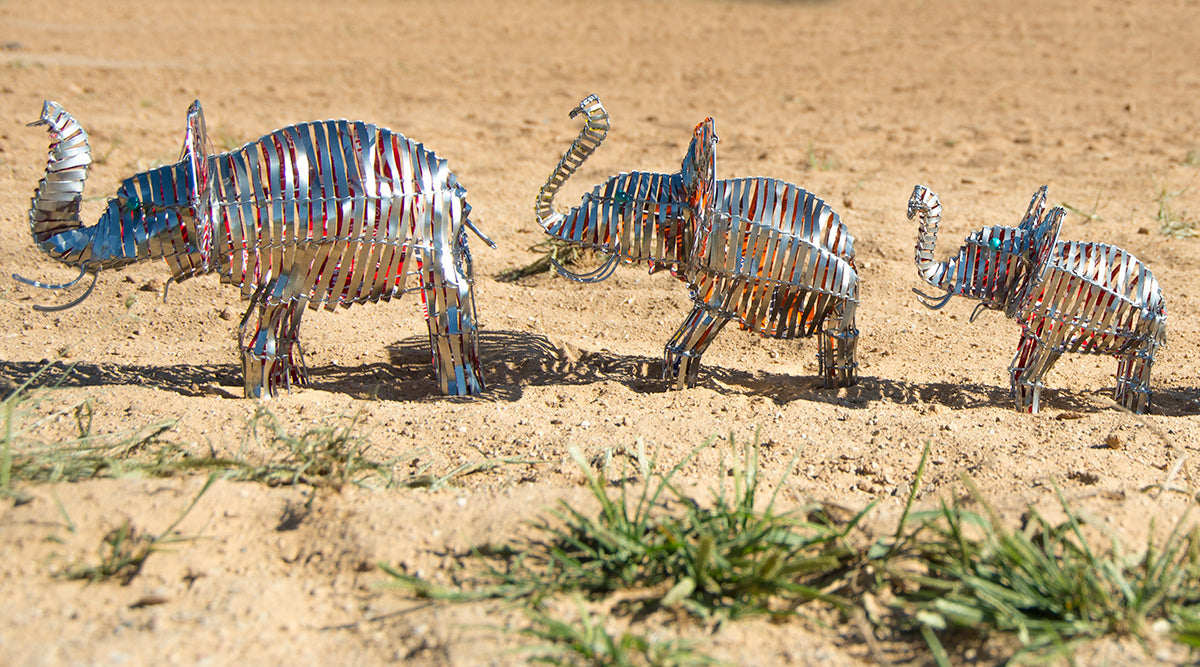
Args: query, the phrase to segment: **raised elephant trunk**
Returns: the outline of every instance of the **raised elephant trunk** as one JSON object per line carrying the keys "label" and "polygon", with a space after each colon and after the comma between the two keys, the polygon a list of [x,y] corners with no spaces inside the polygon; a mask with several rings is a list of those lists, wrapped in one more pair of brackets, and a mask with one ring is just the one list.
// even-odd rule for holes
{"label": "raised elephant trunk", "polygon": [[568,216],[554,210],[553,201],[559,189],[596,150],[606,137],[609,129],[609,116],[597,96],[593,95],[582,100],[569,114],[572,118],[583,112],[586,116],[586,124],[559,162],[539,192],[535,202],[535,213],[537,221],[548,233],[557,238],[569,237],[572,230],[564,229]]}
{"label": "raised elephant trunk", "polygon": [[942,211],[942,207],[938,195],[924,186],[918,185],[914,190],[909,202],[907,215],[910,220],[916,217],[919,222],[917,242],[915,249],[915,260],[919,274],[927,283],[947,292],[945,296],[936,301],[931,297],[914,289],[923,298],[921,303],[933,309],[944,307],[953,293],[952,279],[956,271],[957,265],[956,258],[943,262],[934,261],[934,255]]}
{"label": "raised elephant trunk", "polygon": [[[90,295],[100,271],[170,254],[200,255],[201,236],[195,228],[198,203],[193,197],[197,160],[203,161],[204,155],[193,155],[191,143],[185,147],[185,158],[175,165],[161,167],[126,180],[96,224],[84,227],[79,216],[84,184],[91,159],[86,133],[75,119],[54,101],[46,101],[40,119],[30,126],[46,125],[51,139],[46,170],[31,201],[30,218],[31,232],[38,247],[49,256],[81,272],[76,279],[61,285],[47,284],[13,275],[17,280],[33,286],[49,289],[64,289],[73,286],[87,273],[92,273],[92,283],[86,292],[69,303],[57,306],[34,306],[39,310],[63,310],[78,304]],[[178,229],[189,224],[191,232],[175,243]],[[174,281],[200,272],[193,270],[177,271]],[[201,114],[198,104],[189,113],[189,124]]]}
{"label": "raised elephant trunk", "polygon": [[64,243],[60,236],[69,235],[82,226],[80,210],[84,185],[92,159],[87,134],[76,120],[57,103],[46,100],[39,120],[29,126],[47,126],[51,139],[45,172],[31,201],[30,224],[34,239],[41,249],[58,259],[72,265],[78,265],[78,254],[72,245]]}
{"label": "raised elephant trunk", "polygon": [[[79,276],[65,284],[48,284],[13,275],[15,279],[32,286],[56,290],[70,288],[82,279],[89,267],[87,261],[94,228],[83,228],[80,213],[83,190],[92,158],[87,134],[76,120],[57,103],[46,100],[40,118],[28,126],[47,126],[51,139],[48,153],[46,170],[31,201],[29,217],[31,232],[37,246],[44,252],[67,265],[80,268]],[[93,280],[86,292],[72,302],[59,306],[33,306],[37,310],[52,311],[70,308],[86,299],[92,292],[97,274],[93,271]]]}

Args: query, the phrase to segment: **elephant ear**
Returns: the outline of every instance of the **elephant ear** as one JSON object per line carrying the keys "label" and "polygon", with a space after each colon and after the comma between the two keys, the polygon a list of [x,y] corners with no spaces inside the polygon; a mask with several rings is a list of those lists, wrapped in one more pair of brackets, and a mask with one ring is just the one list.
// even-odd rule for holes
{"label": "elephant ear", "polygon": [[1007,313],[1010,317],[1025,318],[1036,308],[1042,299],[1051,263],[1050,259],[1056,246],[1062,222],[1067,212],[1061,207],[1055,207],[1048,212],[1038,225],[1033,228],[1029,237],[1030,274],[1027,283],[1018,299],[1014,300]]}
{"label": "elephant ear", "polygon": [[194,214],[198,238],[196,243],[206,272],[209,268],[213,244],[213,222],[206,212],[211,199],[213,182],[212,178],[209,145],[203,113],[200,103],[197,99],[189,106],[186,117],[186,127],[184,144],[182,150],[181,163],[186,172],[185,179],[189,186],[188,200]]}
{"label": "elephant ear", "polygon": [[186,162],[190,184],[195,184],[189,193],[191,204],[199,209],[200,205],[207,200],[212,185],[209,161],[209,146],[203,112],[200,104],[197,99],[189,107],[186,118],[186,131],[182,154],[182,160]]}
{"label": "elephant ear", "polygon": [[1042,217],[1045,212],[1048,187],[1044,184],[1035,193],[1025,214],[1018,227],[1027,233],[1042,222]]}
{"label": "elephant ear", "polygon": [[683,182],[689,205],[697,218],[701,220],[710,219],[715,206],[715,201],[713,197],[715,185],[715,145],[718,139],[715,133],[713,119],[709,117],[696,126],[689,148],[681,167]]}
{"label": "elephant ear", "polygon": [[1061,207],[1055,207],[1034,227],[1029,237],[1029,249],[1032,269],[1036,280],[1042,280],[1049,258],[1057,243],[1063,220],[1067,212]]}

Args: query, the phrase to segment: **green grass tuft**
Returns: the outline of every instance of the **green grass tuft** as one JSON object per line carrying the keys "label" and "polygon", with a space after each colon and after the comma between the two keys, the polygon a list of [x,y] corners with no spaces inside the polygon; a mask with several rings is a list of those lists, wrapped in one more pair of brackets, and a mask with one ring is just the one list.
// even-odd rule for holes
{"label": "green grass tuft", "polygon": [[1160,225],[1159,234],[1181,238],[1187,238],[1200,236],[1200,232],[1197,228],[1197,220],[1189,216],[1187,211],[1176,208],[1172,203],[1175,198],[1185,193],[1190,188],[1190,184],[1176,191],[1171,191],[1165,183],[1157,185],[1158,189],[1156,197],[1158,208],[1154,218]]}
{"label": "green grass tuft", "polygon": [[523,278],[551,271],[555,262],[562,266],[578,266],[587,258],[595,255],[595,251],[583,248],[575,244],[555,238],[548,238],[528,248],[529,250],[541,254],[537,259],[526,265],[502,271],[497,278],[501,282],[514,282]]}
{"label": "green grass tuft", "polygon": [[701,618],[736,618],[753,614],[789,615],[804,603],[818,598],[839,605],[839,598],[821,591],[859,556],[845,538],[862,514],[843,526],[835,526],[815,507],[784,513],[775,512],[775,493],[762,502],[756,445],[743,446],[741,464],[732,473],[732,487],[715,489],[711,508],[686,496],[673,483],[673,478],[705,445],[666,472],[657,471],[655,460],[638,452],[636,485],[626,476],[614,494],[578,451],[571,451],[599,508],[598,513],[585,512],[565,503],[533,525],[539,537],[523,545],[492,547],[475,552],[480,569],[466,573],[455,588],[445,588],[381,565],[399,584],[422,596],[448,600],[495,598],[536,600],[553,593],[578,592],[597,599],[621,591],[629,604],[647,611],[663,608],[678,609]]}
{"label": "green grass tuft", "polygon": [[[915,514],[914,533],[925,533],[924,539],[909,539],[904,554],[915,567],[891,569],[896,587],[912,591],[897,599],[895,606],[927,636],[952,628],[1013,634],[1023,646],[1019,654],[1044,657],[1068,655],[1072,643],[1107,635],[1131,635],[1144,639],[1154,620],[1165,619],[1175,624],[1176,635],[1182,641],[1198,637],[1194,613],[1200,609],[1200,531],[1183,531],[1189,515],[1183,516],[1160,548],[1151,538],[1141,556],[1130,556],[1116,542],[1101,552],[1090,542],[1082,529],[1084,521],[1055,488],[1065,520],[1055,524],[1030,507],[1024,527],[1015,531],[1006,526],[970,481],[966,480],[972,501],[983,511],[966,510],[960,503],[944,504],[939,510]],[[931,651],[940,645],[930,642]]]}

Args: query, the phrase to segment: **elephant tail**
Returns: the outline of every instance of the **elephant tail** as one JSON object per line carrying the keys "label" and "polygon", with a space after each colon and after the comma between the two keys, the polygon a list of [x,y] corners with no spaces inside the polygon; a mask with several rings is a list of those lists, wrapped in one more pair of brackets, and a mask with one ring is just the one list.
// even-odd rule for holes
{"label": "elephant tail", "polygon": [[539,192],[535,204],[535,213],[538,223],[548,231],[552,224],[564,216],[553,209],[553,201],[559,189],[595,151],[606,137],[610,126],[608,114],[597,96],[591,95],[580,102],[569,114],[572,118],[582,113],[586,115],[586,124],[559,162]]}

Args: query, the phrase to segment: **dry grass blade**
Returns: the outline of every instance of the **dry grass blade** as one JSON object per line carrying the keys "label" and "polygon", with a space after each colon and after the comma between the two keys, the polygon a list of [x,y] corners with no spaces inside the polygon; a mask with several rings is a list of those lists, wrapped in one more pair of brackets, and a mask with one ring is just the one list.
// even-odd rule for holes
{"label": "dry grass blade", "polygon": [[217,479],[217,474],[212,474],[201,489],[173,522],[159,534],[151,536],[139,531],[127,520],[104,536],[100,549],[100,562],[95,565],[76,564],[68,567],[64,573],[66,578],[95,583],[115,579],[126,586],[139,574],[147,559],[153,554],[164,549],[167,545],[197,539],[174,534],[175,529],[192,510]]}
{"label": "dry grass blade", "polygon": [[679,667],[717,664],[714,659],[696,651],[690,643],[679,640],[658,641],[626,630],[615,637],[604,626],[604,619],[588,612],[582,599],[576,596],[578,618],[575,622],[559,620],[543,612],[531,609],[526,611],[531,626],[519,631],[521,635],[538,640],[539,644],[521,649],[521,653],[527,653],[531,662],[559,665],[587,665],[619,667]]}
{"label": "dry grass blade", "polygon": [[582,263],[586,257],[594,256],[595,252],[555,238],[551,238],[529,247],[529,250],[542,255],[527,265],[506,270],[500,273],[497,279],[501,282],[514,282],[523,278],[547,272],[551,270],[555,261],[562,266],[576,266]]}

